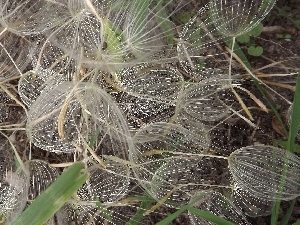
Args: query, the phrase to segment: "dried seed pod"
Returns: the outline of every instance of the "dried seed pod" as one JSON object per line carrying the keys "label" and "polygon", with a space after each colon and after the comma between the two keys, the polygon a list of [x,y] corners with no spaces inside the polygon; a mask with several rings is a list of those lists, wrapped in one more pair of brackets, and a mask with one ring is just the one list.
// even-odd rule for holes
{"label": "dried seed pod", "polygon": [[[177,46],[179,58],[181,59],[183,67],[189,74],[191,70],[207,67],[215,68],[215,64],[219,64],[222,67],[228,67],[228,59],[224,53],[222,46],[224,42],[228,45],[232,42],[232,38],[246,33],[258,25],[257,24],[263,20],[276,3],[276,0],[264,0],[260,1],[256,0],[213,0],[200,9],[196,15],[185,26],[180,34],[180,40],[178,46]],[[190,66],[186,66],[187,63]]]}
{"label": "dried seed pod", "polygon": [[[155,198],[161,198],[165,190],[158,194],[156,187],[160,188],[161,184],[157,185],[155,183],[155,174],[158,173],[160,167],[162,170],[162,174],[168,174],[168,172],[164,173],[164,166],[166,162],[173,162],[169,160],[177,156],[173,154],[179,153],[179,158],[183,160],[186,156],[184,154],[192,153],[199,154],[204,152],[208,149],[210,142],[208,135],[203,128],[202,135],[198,132],[197,134],[182,127],[180,125],[160,122],[151,124],[142,128],[134,135],[133,140],[137,150],[130,152],[130,159],[132,163],[136,164],[133,168],[136,177],[142,186]],[[171,181],[170,187],[162,188],[164,190],[172,189],[174,184]],[[157,182],[162,183],[160,177],[162,176],[157,176]],[[173,168],[170,165],[165,168]],[[169,184],[166,180],[164,184]],[[179,166],[177,170],[180,170]]]}
{"label": "dried seed pod", "polygon": [[13,107],[11,106],[15,103],[4,91],[0,90],[0,123],[2,123],[8,121],[10,119],[11,111]]}
{"label": "dried seed pod", "polygon": [[197,124],[201,127],[203,123],[214,122],[219,121],[230,114],[229,105],[230,98],[228,97],[232,94],[228,90],[228,81],[223,79],[211,78],[213,79],[204,80],[199,83],[193,84],[181,93],[177,101],[175,112],[175,114],[177,117],[177,122],[183,126],[189,129],[196,130],[198,129]]}
{"label": "dried seed pod", "polygon": [[44,70],[50,70],[58,74],[72,74],[72,75],[77,72],[78,72],[78,63],[76,63],[69,53],[63,52],[65,51],[61,48],[53,44],[52,42],[48,41],[46,37],[40,35],[35,38],[34,46],[35,44],[35,49],[36,49],[32,57],[31,65],[35,68],[35,71]]}
{"label": "dried seed pod", "polygon": [[51,183],[55,181],[55,180],[59,175],[58,170],[50,166],[47,162],[40,160],[31,160],[24,163],[30,175],[30,183],[28,197],[29,200],[33,200],[45,190]]}
{"label": "dried seed pod", "polygon": [[212,23],[215,25],[216,29],[220,32],[225,36],[239,36],[244,34],[256,27],[258,23],[262,21],[273,7],[277,1],[275,0],[220,0],[214,0],[210,2],[210,14]]}
{"label": "dried seed pod", "polygon": [[[58,7],[59,14],[56,19],[61,21],[59,26],[47,31],[47,35],[50,39],[51,43],[59,48],[66,54],[70,56],[70,58],[78,60],[83,57],[86,58],[95,58],[95,51],[97,51],[100,46],[97,45],[101,43],[103,38],[101,33],[103,28],[101,28],[101,22],[90,11],[85,1],[73,0],[68,1],[62,1],[58,4],[55,2],[51,2],[48,4],[52,4],[52,7]],[[92,0],[92,4],[97,8],[102,9],[101,5],[102,1],[98,1]],[[99,16],[105,16],[100,14]]]}
{"label": "dried seed pod", "polygon": [[300,186],[300,179],[298,175],[300,171],[300,159],[294,154],[285,150],[271,146],[263,145],[256,146],[249,146],[241,148],[235,151],[228,157],[229,167],[236,188],[244,189],[245,190],[260,198],[271,200],[290,200],[299,196]]}
{"label": "dried seed pod", "polygon": [[271,200],[259,197],[254,193],[243,188],[236,187],[233,191],[233,204],[237,207],[241,209],[246,215],[252,217],[267,216],[271,215],[273,207],[276,202],[275,200]]}
{"label": "dried seed pod", "polygon": [[58,212],[57,219],[59,225],[72,224],[76,221],[76,225],[96,224],[103,225],[118,225],[125,224],[129,221],[131,217],[133,217],[136,210],[136,205],[133,206],[128,203],[126,205],[122,204],[114,204],[113,206],[109,206],[109,204],[103,204],[96,201],[89,202],[83,203],[85,202],[68,203],[63,206]]}
{"label": "dried seed pod", "polygon": [[20,37],[15,34],[9,32],[5,32],[0,35],[0,81],[5,80],[14,76],[21,75],[24,70],[29,63],[30,58],[30,54],[32,53],[31,47],[32,47],[28,40],[27,41],[24,37]]}
{"label": "dried seed pod", "polygon": [[96,85],[90,83],[80,82],[65,82],[50,90],[43,92],[32,105],[28,113],[28,118],[26,127],[29,138],[35,145],[48,151],[61,152],[75,152],[75,146],[83,147],[83,143],[89,143],[93,137],[93,148],[97,146],[103,147],[101,155],[114,155],[126,160],[128,150],[133,146],[129,138],[127,123],[123,115],[111,97],[103,90]]}
{"label": "dried seed pod", "polygon": [[89,178],[83,186],[78,190],[77,195],[80,201],[92,201],[98,199],[102,203],[108,203],[115,202],[123,197],[127,193],[129,185],[129,167],[124,163],[122,163],[122,160],[114,156],[106,156],[102,155],[103,161],[105,168],[102,168],[98,166],[95,166],[95,161],[92,165],[91,162],[87,169],[90,174]]}
{"label": "dried seed pod", "polygon": [[121,109],[125,112],[129,122],[130,129],[135,130],[150,123],[159,122],[166,122],[170,121],[173,115],[175,102],[179,93],[182,89],[184,83],[182,75],[175,68],[169,67],[164,68],[159,65],[143,64],[122,70],[117,76],[120,81],[120,87],[124,93],[119,97],[117,99]]}
{"label": "dried seed pod", "polygon": [[30,71],[23,75],[20,79],[18,85],[18,91],[21,98],[25,105],[26,104],[30,109],[30,107],[35,100],[40,96],[41,92],[45,89],[52,89],[58,85],[59,84],[65,81],[70,81],[71,79],[70,77],[65,75],[56,73],[53,71],[49,69],[41,69],[41,68],[36,71]]}
{"label": "dried seed pod", "polygon": [[182,157],[166,159],[163,165],[158,168],[155,172],[150,183],[150,191],[152,195],[157,199],[164,199],[167,195],[169,200],[170,200],[178,206],[186,204],[189,202],[194,193],[202,190],[206,190],[212,187],[215,187],[222,184],[218,183],[215,177],[217,172],[213,162],[215,159],[207,157],[202,157],[196,156],[192,157],[182,156]]}
{"label": "dried seed pod", "polygon": [[179,42],[177,46],[177,50],[178,54],[182,67],[187,74],[192,74],[196,71],[200,71],[206,68],[215,68],[217,64],[219,68],[228,68],[228,60],[221,45],[224,39],[224,37],[216,28],[213,22],[210,17],[210,13],[211,3],[209,3],[201,8],[193,18],[186,24],[180,33],[180,37]]}
{"label": "dried seed pod", "polygon": [[182,89],[184,84],[184,81],[182,76],[177,69],[170,67],[163,68],[159,65],[141,64],[137,66],[125,69],[119,74],[121,86],[128,94],[145,99],[154,101],[156,100],[160,102],[176,100],[177,96]]}
{"label": "dried seed pod", "polygon": [[145,98],[133,96],[128,94],[124,93],[117,99],[119,107],[123,111],[127,118],[129,125],[129,129],[134,132],[135,132],[140,128],[148,124],[158,122],[169,122],[174,114],[174,108],[173,104],[170,105],[168,101],[164,101],[152,100]]}
{"label": "dried seed pod", "polygon": [[60,5],[57,1],[56,4],[50,4],[51,1],[43,0],[6,0],[0,2],[0,21],[2,26],[6,28],[10,31],[20,36],[37,34],[42,32],[55,26],[59,25],[60,20],[58,18],[59,13],[60,9]]}
{"label": "dried seed pod", "polygon": [[[218,216],[220,216],[232,222],[234,222],[234,224],[243,225],[250,225],[245,216],[240,210],[233,205],[231,201],[221,194],[221,193],[210,190],[206,190],[208,191],[202,191],[197,193],[191,198],[190,203],[192,207],[202,210],[208,211]],[[189,217],[194,225],[207,225],[211,224],[211,223],[189,212]]]}
{"label": "dried seed pod", "polygon": [[9,142],[0,136],[0,194],[0,218],[4,219],[7,224],[11,224],[21,213],[25,207],[27,202],[28,191],[29,183],[29,179],[27,171],[23,167],[19,165],[17,160],[14,156],[13,150]]}
{"label": "dried seed pod", "polygon": [[[174,34],[176,33],[176,26],[168,19],[181,7],[185,4],[185,1],[180,0],[175,3],[171,2],[157,2],[149,0],[142,2],[138,0],[130,1],[124,0],[117,3],[112,3],[111,7],[112,11],[111,16],[107,18],[110,23],[109,29],[113,31],[104,35],[108,46],[107,51],[110,47],[113,53],[112,56],[122,58],[123,63],[115,63],[117,67],[131,66],[142,63],[149,62],[156,62],[157,63],[174,61],[173,55],[169,55],[172,51]],[[108,31],[107,26],[105,29]],[[173,11],[169,11],[170,8]],[[112,40],[115,40],[113,44]]]}
{"label": "dried seed pod", "polygon": [[66,203],[57,213],[56,217],[58,224],[58,225],[73,224],[83,225],[88,224],[97,224],[99,223],[96,223],[101,221],[101,217],[99,216],[103,213],[101,211],[97,211],[97,207],[94,202],[89,204],[85,205],[82,203],[74,204],[70,203]]}

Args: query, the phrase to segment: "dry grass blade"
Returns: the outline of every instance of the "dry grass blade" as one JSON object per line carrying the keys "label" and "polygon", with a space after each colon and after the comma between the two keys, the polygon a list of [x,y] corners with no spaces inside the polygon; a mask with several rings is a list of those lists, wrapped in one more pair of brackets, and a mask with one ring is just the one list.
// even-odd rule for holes
{"label": "dry grass blade", "polygon": [[242,108],[246,113],[250,120],[253,120],[253,117],[247,106],[245,104],[243,100],[233,88],[231,89],[235,96]]}
{"label": "dry grass blade", "polygon": [[0,88],[12,99],[26,111],[27,111],[25,106],[21,103],[17,97],[11,93],[9,89],[3,85],[0,84]]}
{"label": "dry grass blade", "polygon": [[237,88],[241,90],[242,90],[247,93],[250,97],[263,111],[268,112],[268,110],[264,103],[260,100],[253,94],[248,90],[242,87],[237,85],[238,86],[234,86]]}

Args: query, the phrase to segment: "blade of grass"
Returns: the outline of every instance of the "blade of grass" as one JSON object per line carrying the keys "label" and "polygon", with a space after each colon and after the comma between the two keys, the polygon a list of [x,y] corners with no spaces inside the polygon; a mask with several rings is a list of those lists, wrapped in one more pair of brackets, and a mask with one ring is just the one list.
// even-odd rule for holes
{"label": "blade of grass", "polygon": [[[274,139],[273,142],[274,147],[276,145],[280,146],[285,149],[289,148],[288,147],[288,141],[286,141]],[[300,145],[296,144],[293,144],[293,152],[298,153],[300,153]]]}
{"label": "blade of grass", "polygon": [[296,87],[294,95],[294,99],[292,107],[291,116],[290,127],[288,139],[288,146],[287,150],[293,152],[293,146],[297,133],[299,129],[300,123],[300,116],[299,118],[300,112],[300,71],[299,69],[298,76],[296,84]]}
{"label": "blade of grass", "polygon": [[[299,70],[298,74],[295,91],[293,104],[291,114],[290,128],[288,137],[287,150],[288,151],[293,152],[293,149],[294,141],[296,137],[299,127],[300,123],[300,119],[299,115],[300,111],[300,72]],[[276,201],[276,203],[273,208],[271,219],[271,223],[272,225],[276,225],[278,220],[279,213],[281,201]],[[286,172],[286,165],[283,169],[283,177],[285,176]],[[282,183],[281,187],[283,187],[284,183],[284,179],[281,183]]]}
{"label": "blade of grass", "polygon": [[292,200],[288,209],[286,213],[281,221],[279,225],[283,225],[287,224],[292,214],[296,200],[295,198],[294,200]]}
{"label": "blade of grass", "polygon": [[[104,28],[104,34],[105,40],[107,44],[107,52],[110,54],[116,54],[116,55],[121,52],[121,44],[118,38],[118,35],[120,38],[121,34],[121,31],[118,32],[118,31],[110,21],[106,19],[102,19],[102,21]],[[121,60],[121,56],[117,56],[120,58]]]}
{"label": "blade of grass", "polygon": [[202,210],[197,209],[192,207],[189,206],[191,205],[185,205],[178,210],[167,217],[155,225],[166,225],[170,223],[180,215],[187,210],[195,215],[200,217],[204,219],[217,225],[233,225],[235,224],[231,222],[210,212]]}
{"label": "blade of grass", "polygon": [[[130,196],[126,198],[119,201],[119,203],[124,204],[128,204],[136,202],[140,202],[146,199],[146,196],[144,195],[140,196]],[[148,196],[148,201],[152,201],[153,198]]]}
{"label": "blade of grass", "polygon": [[[205,196],[205,193],[201,193],[203,194],[199,195],[191,200],[189,203],[189,204],[183,206],[178,210],[167,217],[155,225],[165,225],[170,223],[175,219],[181,214],[187,210],[189,210],[189,212],[194,204]],[[203,211],[204,213],[205,214],[208,213],[214,215],[211,217],[219,217],[209,212],[205,211]],[[222,224],[228,225],[229,225],[229,224],[225,222],[225,223]],[[204,215],[204,217],[200,216],[203,218],[206,216]],[[233,224],[231,222],[230,225],[231,225]],[[223,219],[224,220],[226,221],[227,220]],[[224,222],[223,220],[222,222]]]}
{"label": "blade of grass", "polygon": [[[251,66],[247,58],[243,52],[238,44],[238,43],[235,42],[234,47],[234,52],[246,66],[248,69],[252,70]],[[232,49],[232,39],[226,39],[225,37],[224,41],[226,45],[227,45],[229,49]]]}
{"label": "blade of grass", "polygon": [[111,223],[112,223],[112,216],[110,211],[108,211],[106,207],[104,207],[106,206],[102,204],[99,199],[96,201],[96,205],[102,213],[101,214],[102,217],[107,221]]}
{"label": "blade of grass", "polygon": [[76,162],[60,175],[54,183],[53,183],[27,207],[23,213],[11,224],[16,225],[23,225],[27,224],[34,225],[38,225],[45,224],[64,204],[82,185],[86,181],[88,177],[88,173],[83,170],[85,165],[81,162]]}
{"label": "blade of grass", "polygon": [[[157,4],[157,8],[153,11],[156,11],[158,23],[164,31],[165,32],[167,37],[167,41],[168,45],[173,45],[174,41],[174,27],[173,23],[169,20],[168,19],[168,14],[166,10],[165,11],[165,6],[163,5],[163,1],[159,1]],[[166,1],[166,5],[167,5],[172,1],[168,0]]]}
{"label": "blade of grass", "polygon": [[136,213],[125,225],[139,225],[144,215],[144,214],[151,205],[151,204],[156,201],[153,199],[149,199],[149,196],[145,194],[142,199],[140,206]]}
{"label": "blade of grass", "polygon": [[195,215],[200,217],[204,219],[217,225],[233,225],[235,224],[231,222],[210,212],[202,210],[197,209],[192,207],[191,206],[188,210]]}
{"label": "blade of grass", "polygon": [[98,137],[100,133],[100,128],[97,128],[95,132],[93,134],[89,142],[88,146],[91,148],[93,148],[93,147],[95,144]]}
{"label": "blade of grass", "polygon": [[190,208],[190,206],[189,205],[185,205],[175,212],[171,214],[167,217],[156,224],[157,225],[166,225],[170,223],[184,212]]}

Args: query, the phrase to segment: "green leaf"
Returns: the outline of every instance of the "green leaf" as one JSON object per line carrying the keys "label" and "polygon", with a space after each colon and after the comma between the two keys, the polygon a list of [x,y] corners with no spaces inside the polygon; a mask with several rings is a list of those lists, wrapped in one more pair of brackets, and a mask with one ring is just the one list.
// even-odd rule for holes
{"label": "green leaf", "polygon": [[[251,70],[252,69],[250,63],[245,55],[241,49],[237,42],[235,42],[234,47],[234,52],[242,61],[246,66],[247,68]],[[227,38],[227,39],[225,38],[224,40],[227,46],[231,49],[232,47],[232,38]]]}
{"label": "green leaf", "polygon": [[293,145],[299,129],[300,123],[300,116],[299,118],[300,112],[300,70],[299,70],[296,84],[296,88],[295,90],[293,103],[291,112],[290,131],[289,130],[288,145],[289,143],[287,150],[293,152]]}
{"label": "green leaf", "polygon": [[298,30],[300,30],[300,17],[298,18],[292,19],[293,22]]}
{"label": "green leaf", "polygon": [[197,209],[190,206],[190,204],[189,204],[182,207],[178,210],[167,217],[155,225],[166,225],[170,223],[184,212],[187,210],[195,215],[200,217],[204,219],[217,225],[233,225],[235,224],[231,222],[210,212],[202,210]]}
{"label": "green leaf", "polygon": [[288,15],[286,11],[286,7],[284,7],[280,8],[276,6],[275,7],[280,15],[284,17],[286,17]]}
{"label": "green leaf", "polygon": [[260,22],[257,26],[250,31],[249,30],[248,35],[257,36],[259,36],[261,33],[263,29],[263,24],[261,23]]}
{"label": "green leaf", "polygon": [[[157,15],[156,19],[159,25],[163,30],[166,34],[167,38],[167,41],[168,45],[173,45],[174,43],[174,36],[175,38],[174,30],[175,26],[174,25],[168,18],[169,17],[164,5],[163,6],[163,1],[159,1],[157,4],[157,6],[154,10]],[[168,0],[167,3],[168,5],[171,0]]]}
{"label": "green leaf", "polygon": [[191,18],[191,13],[186,11],[184,12],[183,12],[179,14],[176,15],[176,20],[181,23],[185,23],[184,24],[188,23]]}
{"label": "green leaf", "polygon": [[250,40],[250,36],[246,34],[243,35],[239,36],[235,39],[239,42],[242,43],[248,43]]}
{"label": "green leaf", "polygon": [[300,225],[300,220],[299,220],[292,225]]}
{"label": "green leaf", "polygon": [[83,184],[88,178],[88,173],[84,171],[84,164],[81,162],[76,162],[71,166],[59,176],[55,182],[54,182],[31,203],[24,211],[13,223],[13,225],[28,225],[26,224],[34,225],[38,225],[45,224],[64,204]]}
{"label": "green leaf", "polygon": [[[290,128],[288,137],[287,150],[288,151],[293,152],[293,148],[295,139],[300,125],[300,116],[299,118],[300,112],[300,71],[299,69],[296,85],[296,89],[294,95],[294,99],[291,114]],[[280,201],[276,201],[276,203],[273,208],[271,219],[271,224],[273,225],[277,224],[278,217],[280,208]],[[284,174],[286,172],[285,167],[283,170]]]}
{"label": "green leaf", "polygon": [[212,213],[207,211],[201,210],[191,207],[187,210],[195,215],[200,217],[204,219],[217,225],[233,225],[235,224],[223,218]]}
{"label": "green leaf", "polygon": [[291,39],[292,37],[292,35],[290,34],[286,34],[285,37],[285,39]]}
{"label": "green leaf", "polygon": [[100,133],[100,129],[99,126],[93,134],[89,142],[89,147],[92,148],[93,148],[93,147],[95,144],[98,137]]}
{"label": "green leaf", "polygon": [[135,33],[139,35],[143,35],[143,32],[148,21],[148,16],[149,12],[148,12],[150,4],[150,0],[138,0],[140,1],[136,1],[134,6],[132,14],[134,15],[134,21],[135,25],[134,26],[136,30],[135,29]]}
{"label": "green leaf", "polygon": [[[106,49],[109,54],[117,54],[121,52],[121,44],[120,40],[122,33],[121,35],[121,31],[118,31],[111,22],[104,18],[103,17],[102,23],[103,21],[104,31],[104,35],[107,46]],[[120,59],[122,58],[120,55]]]}
{"label": "green leaf", "polygon": [[[274,141],[274,145],[278,145],[285,149],[289,148],[288,147],[288,141],[280,140],[275,139]],[[292,152],[296,153],[300,153],[300,145],[293,143],[292,149],[294,150]]]}
{"label": "green leaf", "polygon": [[263,51],[263,48],[260,46],[254,47],[256,46],[250,46],[247,51],[249,55],[255,56],[259,56],[262,55]]}
{"label": "green leaf", "polygon": [[[201,46],[202,42],[202,39],[200,38],[202,34],[201,33],[201,29],[197,29],[193,31],[190,35],[190,37],[195,46]],[[202,23],[201,21],[197,21],[196,23],[196,27],[201,27]]]}

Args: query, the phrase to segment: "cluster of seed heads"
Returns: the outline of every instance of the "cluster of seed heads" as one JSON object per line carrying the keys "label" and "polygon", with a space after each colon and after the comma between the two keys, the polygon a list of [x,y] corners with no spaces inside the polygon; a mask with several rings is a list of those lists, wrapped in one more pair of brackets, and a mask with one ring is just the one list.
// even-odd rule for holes
{"label": "cluster of seed heads", "polygon": [[[249,224],[245,216],[269,215],[276,200],[288,200],[296,198],[299,194],[300,158],[281,149],[263,145],[243,147],[226,156],[214,155],[211,133],[228,117],[240,115],[233,106],[236,101],[235,71],[231,69],[232,54],[230,59],[220,45],[231,39],[233,47],[235,37],[244,34],[256,26],[269,13],[276,0],[212,0],[198,11],[179,31],[171,20],[179,10],[190,3],[183,1],[143,0],[16,0],[0,1],[0,60],[0,86],[18,76],[19,103],[26,111],[26,132],[29,142],[42,151],[72,155],[75,160],[84,162],[89,173],[89,179],[57,213],[55,219],[57,224],[125,224],[126,220],[117,205],[131,194],[133,184],[140,186],[160,204],[176,207],[190,204],[196,208],[210,211],[238,224]],[[1,136],[0,215],[8,225],[42,192],[59,176],[59,171],[44,161],[31,158],[27,161],[19,162],[12,142]],[[12,92],[5,88],[0,91],[1,101],[9,101]],[[190,221],[196,224],[210,224],[190,213]],[[0,122],[5,121],[7,109],[0,104]],[[97,200],[104,206],[105,210],[96,205]],[[216,180],[221,168],[223,175]]]}

